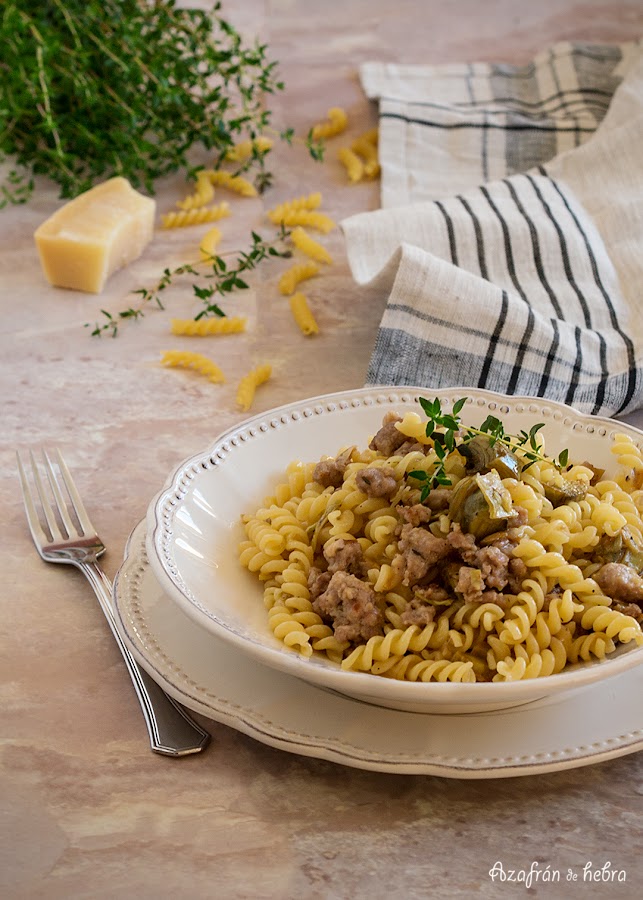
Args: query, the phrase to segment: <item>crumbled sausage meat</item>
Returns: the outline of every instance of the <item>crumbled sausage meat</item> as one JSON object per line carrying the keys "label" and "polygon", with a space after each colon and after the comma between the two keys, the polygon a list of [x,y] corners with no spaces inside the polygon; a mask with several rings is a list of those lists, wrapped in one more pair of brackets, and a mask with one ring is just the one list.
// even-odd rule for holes
{"label": "crumbled sausage meat", "polygon": [[412,452],[421,452],[425,455],[430,448],[430,445],[424,445],[417,441],[411,439],[407,439],[400,445],[395,450],[396,455],[402,456]]}
{"label": "crumbled sausage meat", "polygon": [[331,573],[322,571],[316,567],[313,566],[309,571],[307,582],[311,601],[316,598],[325,591],[331,578]]}
{"label": "crumbled sausage meat", "polygon": [[505,610],[509,607],[509,600],[503,593],[493,590],[487,590],[482,593],[481,602],[486,603],[493,603]]}
{"label": "crumbled sausage meat", "polygon": [[522,559],[516,558],[509,559],[508,570],[508,579],[507,586],[510,593],[517,594],[521,591],[523,582],[528,577],[528,568]]}
{"label": "crumbled sausage meat", "polygon": [[431,510],[435,512],[443,511],[448,508],[452,494],[452,488],[440,487],[431,490],[423,502]]}
{"label": "crumbled sausage meat", "polygon": [[324,487],[338,487],[342,485],[343,481],[343,470],[340,470],[334,459],[328,459],[326,460],[321,460],[315,467],[313,474],[313,479]]}
{"label": "crumbled sausage meat", "polygon": [[398,489],[398,483],[396,479],[394,470],[388,466],[377,467],[372,466],[361,469],[356,476],[356,486],[368,496],[377,498],[384,497],[389,498]]}
{"label": "crumbled sausage meat", "polygon": [[346,468],[352,456],[353,446],[344,451],[335,458],[324,459],[317,463],[313,472],[313,479],[324,487],[340,487],[343,483],[344,476]]}
{"label": "crumbled sausage meat", "polygon": [[401,417],[394,413],[390,413],[384,416],[382,427],[376,433],[369,444],[369,448],[379,452],[386,456],[390,456],[408,440],[408,437],[395,427],[395,423],[402,421]]}
{"label": "crumbled sausage meat", "polygon": [[[473,535],[462,532],[459,526],[455,525],[446,538],[447,543],[457,552],[466,565],[461,567],[455,587],[456,591],[463,594],[467,600],[480,600],[482,594],[491,589],[502,591],[509,583],[512,559],[499,545],[493,545],[478,547]],[[479,572],[474,585],[474,580],[473,572]]]}
{"label": "crumbled sausage meat", "polygon": [[633,569],[626,564],[610,562],[602,566],[594,575],[594,579],[606,595],[618,600],[623,603],[634,603],[643,608],[643,578]]}
{"label": "crumbled sausage meat", "polygon": [[417,503],[406,507],[402,506],[397,509],[404,520],[415,525],[430,521],[435,512],[440,512],[448,508],[452,493],[450,488],[437,488],[430,491],[425,499],[421,503]]}
{"label": "crumbled sausage meat", "polygon": [[382,633],[383,615],[376,601],[376,595],[372,587],[355,576],[343,571],[337,571],[332,576],[326,590],[312,602],[313,610],[326,620],[331,620],[335,636],[338,641],[360,642]]}
{"label": "crumbled sausage meat", "polygon": [[460,566],[458,570],[458,577],[455,586],[455,590],[462,595],[465,602],[480,602],[482,598],[484,585],[480,570],[467,566]]}
{"label": "crumbled sausage meat", "polygon": [[472,534],[466,534],[460,530],[460,526],[456,524],[447,536],[446,540],[459,554],[467,565],[480,570],[484,584],[484,588],[494,588],[499,591],[506,587],[509,580],[509,555],[496,544],[485,547],[478,547]]}
{"label": "crumbled sausage meat", "polygon": [[643,624],[643,607],[642,607],[635,603],[624,603],[614,600],[611,608],[615,610],[615,611],[624,615],[633,617]]}
{"label": "crumbled sausage meat", "polygon": [[444,605],[452,601],[452,597],[445,587],[436,582],[432,582],[421,587],[414,587],[414,596],[419,599],[424,601],[429,604]]}
{"label": "crumbled sausage meat", "polygon": [[499,549],[495,547],[484,547],[479,550],[477,558],[477,563],[482,572],[483,579],[487,588],[492,588],[497,590],[501,590],[508,584],[508,575],[509,557]]}
{"label": "crumbled sausage meat", "polygon": [[461,566],[458,571],[458,577],[455,586],[455,590],[462,595],[462,599],[466,602],[485,603],[493,603],[500,606],[504,609],[507,605],[507,601],[503,594],[495,590],[487,588],[484,580],[481,576],[480,570],[465,566]]}
{"label": "crumbled sausage meat", "polygon": [[493,546],[503,551],[506,555],[511,556],[512,553],[518,542],[517,538],[515,540],[506,532],[504,532],[497,537],[493,535],[493,540],[489,543],[485,542],[485,545],[489,546]]}
{"label": "crumbled sausage meat", "polygon": [[431,567],[447,556],[450,552],[450,546],[444,538],[435,537],[429,530],[419,527],[415,527],[408,523],[402,526],[398,543],[398,554],[393,561],[393,567],[401,573],[403,585],[414,585],[427,575]]}
{"label": "crumbled sausage meat", "polygon": [[477,546],[473,535],[462,531],[458,523],[454,523],[451,530],[447,536],[446,539],[450,546],[457,551],[463,560],[470,564],[474,564],[477,551]]}
{"label": "crumbled sausage meat", "polygon": [[435,614],[435,607],[421,601],[422,600],[414,596],[407,604],[400,617],[401,624],[405,627],[416,625],[423,627],[429,624],[434,620]]}
{"label": "crumbled sausage meat", "polygon": [[414,504],[410,506],[398,506],[398,514],[403,521],[414,526],[429,522],[432,517],[431,510],[422,504]]}
{"label": "crumbled sausage meat", "polygon": [[[513,514],[507,521],[507,526],[509,530],[519,528],[528,522],[528,512],[524,507],[518,506],[514,506]],[[519,541],[519,536],[515,535],[515,539]]]}
{"label": "crumbled sausage meat", "polygon": [[324,551],[324,556],[328,563],[328,571],[331,575],[338,571],[346,571],[352,574],[357,575],[363,574],[364,567],[365,568],[361,546],[357,540],[348,540],[340,538],[325,546]]}

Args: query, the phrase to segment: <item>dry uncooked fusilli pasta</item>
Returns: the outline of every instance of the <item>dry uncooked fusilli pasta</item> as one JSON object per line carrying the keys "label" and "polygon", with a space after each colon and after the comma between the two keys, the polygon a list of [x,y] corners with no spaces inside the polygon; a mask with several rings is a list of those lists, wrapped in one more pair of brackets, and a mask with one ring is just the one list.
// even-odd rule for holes
{"label": "dry uncooked fusilli pasta", "polygon": [[349,147],[343,147],[338,150],[338,158],[344,167],[350,181],[354,183],[361,181],[363,179],[365,172],[364,164],[361,158]]}
{"label": "dry uncooked fusilli pasta", "polygon": [[272,223],[278,225],[282,222],[285,215],[296,210],[316,210],[321,204],[322,200],[322,196],[320,192],[314,192],[307,195],[303,195],[283,202],[267,212],[267,216]]}
{"label": "dry uncooked fusilli pasta", "polygon": [[365,178],[374,178],[379,175],[380,169],[378,150],[378,133],[376,128],[355,138],[351,144],[351,150],[356,154],[363,159],[363,166]]}
{"label": "dry uncooked fusilli pasta", "polygon": [[291,226],[306,226],[322,232],[327,233],[336,227],[336,223],[331,218],[325,214],[317,211],[311,211],[304,209],[293,209],[284,211],[279,222],[288,227]]}
{"label": "dry uncooked fusilli pasta", "polygon": [[229,172],[222,170],[217,170],[207,169],[202,172],[203,177],[208,179],[211,185],[217,185],[228,189],[244,197],[257,197],[257,190],[249,181],[241,176],[236,176]]}
{"label": "dry uncooked fusilli pasta", "polygon": [[299,292],[293,294],[289,299],[290,308],[294,318],[304,335],[310,335],[318,333],[319,329],[313,314],[308,305],[307,299],[303,293]]}
{"label": "dry uncooked fusilli pasta", "polygon": [[327,121],[318,123],[313,126],[311,130],[311,138],[316,141],[331,138],[341,133],[346,129],[348,122],[347,114],[341,107],[331,107],[327,113]]}
{"label": "dry uncooked fusilli pasta", "polygon": [[205,235],[201,239],[199,246],[199,251],[200,257],[205,263],[213,260],[218,246],[221,240],[222,236],[221,230],[215,226],[207,231]]}
{"label": "dry uncooked fusilli pasta", "polygon": [[271,377],[272,369],[269,364],[261,364],[246,374],[240,381],[237,390],[236,399],[238,404],[243,411],[249,411],[254,399],[256,388],[267,381]]}
{"label": "dry uncooked fusilli pasta", "polygon": [[377,128],[360,135],[351,142],[350,147],[342,147],[338,152],[338,158],[345,168],[350,181],[355,183],[365,178],[372,179],[379,175],[380,169],[377,142]]}
{"label": "dry uncooked fusilli pasta", "polygon": [[207,177],[204,177],[203,172],[197,173],[196,188],[194,192],[182,200],[177,202],[177,206],[183,210],[188,210],[202,208],[212,201],[214,197],[214,188]]}
{"label": "dry uncooked fusilli pasta", "polygon": [[211,381],[215,383],[225,383],[225,377],[219,366],[207,357],[201,354],[189,351],[170,350],[162,354],[161,363],[166,366],[192,369],[207,377]]}
{"label": "dry uncooked fusilli pasta", "polygon": [[171,323],[171,332],[176,335],[202,336],[221,335],[245,332],[248,318],[240,316],[230,317],[225,316],[216,318],[203,318],[198,320],[172,318]]}
{"label": "dry uncooked fusilli pasta", "polygon": [[318,265],[314,261],[310,260],[305,262],[295,264],[288,269],[281,275],[278,285],[280,293],[284,295],[288,295],[293,293],[300,282],[314,277],[319,274],[320,270]]}
{"label": "dry uncooked fusilli pasta", "polygon": [[273,141],[269,138],[265,136],[259,136],[252,140],[249,139],[238,143],[228,150],[226,154],[226,159],[235,162],[242,162],[250,158],[254,150],[262,155],[273,147]]}
{"label": "dry uncooked fusilli pasta", "polygon": [[216,221],[230,215],[230,208],[228,202],[224,201],[213,206],[180,211],[173,211],[162,216],[163,228],[168,229],[173,228],[184,227]]}
{"label": "dry uncooked fusilli pasta", "polygon": [[300,226],[296,226],[290,234],[290,238],[294,245],[303,253],[316,261],[328,264],[332,264],[333,260],[331,255],[327,249],[313,238]]}
{"label": "dry uncooked fusilli pasta", "polygon": [[375,127],[364,132],[355,139],[355,144],[365,142],[377,147],[379,142],[378,128]]}

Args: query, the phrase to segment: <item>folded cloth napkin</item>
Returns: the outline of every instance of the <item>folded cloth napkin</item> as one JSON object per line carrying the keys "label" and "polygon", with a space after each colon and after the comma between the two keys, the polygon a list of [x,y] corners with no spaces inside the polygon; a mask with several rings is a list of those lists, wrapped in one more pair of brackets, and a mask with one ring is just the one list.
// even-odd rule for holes
{"label": "folded cloth napkin", "polygon": [[368,371],[367,384],[412,384],[435,388],[459,385],[559,400],[594,414],[611,415],[631,411],[643,405],[643,323],[638,311],[643,292],[643,44],[634,42],[618,46],[557,44],[523,67],[480,64],[437,67],[364,64],[360,74],[367,95],[380,100],[380,162],[382,169],[382,209],[342,221],[352,275],[359,284],[378,283],[389,295]]}

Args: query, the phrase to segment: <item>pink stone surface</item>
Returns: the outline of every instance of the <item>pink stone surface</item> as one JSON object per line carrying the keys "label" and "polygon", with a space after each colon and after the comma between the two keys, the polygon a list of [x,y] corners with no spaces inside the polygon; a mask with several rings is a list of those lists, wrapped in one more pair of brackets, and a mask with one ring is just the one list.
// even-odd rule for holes
{"label": "pink stone surface", "polygon": [[[249,316],[248,334],[214,339],[206,347],[227,375],[225,385],[213,385],[195,373],[162,368],[159,357],[167,349],[194,349],[194,341],[169,334],[169,318],[193,315],[190,284],[167,293],[165,311],[149,310],[144,319],[124,326],[119,338],[91,338],[88,327],[105,308],[114,314],[134,302],[128,292],[155,282],[163,268],[192,259],[204,228],[160,231],[140,260],[113,276],[100,298],[52,288],[42,278],[32,233],[61,203],[53,186],[41,179],[29,205],[0,211],[1,396],[0,495],[3,510],[0,795],[0,896],[30,900],[121,897],[242,898],[516,897],[525,892],[492,883],[487,873],[496,860],[527,868],[534,859],[557,868],[609,861],[628,872],[628,883],[606,894],[604,885],[539,886],[530,893],[540,897],[631,897],[640,864],[640,753],[584,769],[516,779],[474,782],[370,773],[280,752],[212,722],[213,744],[203,756],[173,762],[150,754],[138,708],[120,658],[88,585],[77,572],[43,564],[34,552],[18,494],[14,450],[60,446],[106,544],[105,570],[115,575],[129,534],[174,466],[244,417],[235,402],[236,383],[252,364],[271,362],[274,377],[258,391],[252,413],[308,396],[362,386],[385,299],[375,289],[357,290],[350,277],[339,229],[322,239],[335,258],[331,268],[305,289],[320,326],[320,335],[307,339],[298,331],[275,282],[287,263],[278,260],[255,273],[250,290],[225,303],[226,311]],[[614,42],[639,38],[643,30],[643,3],[617,0],[479,0],[349,0],[343,3],[306,0],[240,0],[223,4],[223,12],[248,34],[257,34],[280,64],[287,91],[273,99],[274,123],[303,133],[333,105],[343,106],[350,116],[350,137],[376,124],[377,112],[360,89],[356,67],[366,60],[436,63],[469,60],[524,62],[555,40]],[[246,247],[250,228],[267,231],[265,210],[290,197],[320,189],[326,210],[335,220],[379,206],[377,182],[349,186],[333,151],[320,166],[297,145],[278,147],[273,156],[274,186],[259,200],[232,199],[233,217],[224,221],[222,250]],[[159,217],[186,192],[182,178],[171,178],[158,186]]]}

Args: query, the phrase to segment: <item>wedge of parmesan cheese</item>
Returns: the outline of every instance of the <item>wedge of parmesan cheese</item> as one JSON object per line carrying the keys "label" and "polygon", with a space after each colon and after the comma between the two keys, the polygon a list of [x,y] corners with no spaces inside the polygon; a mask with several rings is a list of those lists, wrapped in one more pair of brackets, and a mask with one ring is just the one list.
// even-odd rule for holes
{"label": "wedge of parmesan cheese", "polygon": [[124,177],[114,177],[92,188],[70,201],[39,226],[34,235],[44,274],[51,285],[99,294],[110,275],[139,257],[152,238],[156,203],[135,190]]}

